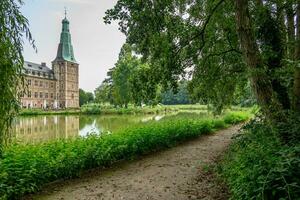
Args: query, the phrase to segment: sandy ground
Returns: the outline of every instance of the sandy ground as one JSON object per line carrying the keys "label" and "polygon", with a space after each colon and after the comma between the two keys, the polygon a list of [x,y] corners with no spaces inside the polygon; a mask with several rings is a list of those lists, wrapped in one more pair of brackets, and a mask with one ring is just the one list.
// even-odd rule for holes
{"label": "sandy ground", "polygon": [[214,163],[216,158],[222,154],[230,142],[232,137],[238,130],[240,126],[236,126],[228,129],[219,131],[215,134],[200,137],[192,141],[187,142],[170,149],[149,155],[134,161],[124,162],[118,164],[112,168],[103,170],[104,169],[92,170],[85,174],[80,178],[48,185],[42,193],[32,196],[26,197],[26,199],[59,200],[187,200],[191,199],[218,200],[228,199],[228,193],[225,187],[216,181],[214,174],[207,169],[210,164]]}

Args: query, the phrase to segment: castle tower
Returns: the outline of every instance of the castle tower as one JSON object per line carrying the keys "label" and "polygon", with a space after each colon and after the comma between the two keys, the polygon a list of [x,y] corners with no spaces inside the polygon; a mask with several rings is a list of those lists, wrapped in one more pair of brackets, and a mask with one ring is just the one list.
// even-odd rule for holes
{"label": "castle tower", "polygon": [[57,107],[62,108],[79,108],[79,65],[76,61],[74,56],[73,47],[71,41],[71,36],[69,28],[69,22],[65,14],[65,18],[62,21],[62,31],[60,37],[60,41],[57,52],[57,55],[55,59],[52,63],[52,67],[57,80],[56,89],[56,101]]}

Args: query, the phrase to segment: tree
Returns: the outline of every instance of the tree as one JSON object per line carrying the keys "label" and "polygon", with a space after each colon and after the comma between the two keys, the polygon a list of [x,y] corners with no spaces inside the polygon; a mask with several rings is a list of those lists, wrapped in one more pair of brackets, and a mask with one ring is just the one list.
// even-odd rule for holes
{"label": "tree", "polygon": [[137,66],[134,69],[129,81],[130,81],[131,87],[132,97],[132,101],[135,105],[140,106],[144,103],[145,104],[152,105],[156,105],[160,100],[160,90],[159,92],[160,87],[158,83],[157,82],[155,77],[153,77],[153,74],[151,66],[147,63],[143,63],[140,59]]}
{"label": "tree", "polygon": [[23,88],[23,82],[22,73],[23,65],[24,61],[22,53],[23,49],[23,39],[27,38],[34,48],[35,48],[31,34],[29,29],[28,20],[24,17],[20,11],[20,6],[24,4],[22,0],[1,0],[0,5],[0,156],[3,145],[3,143],[8,132],[13,118],[17,113],[19,108],[19,104],[20,94],[24,92],[21,88]]}
{"label": "tree", "polygon": [[94,97],[93,93],[84,91],[83,89],[79,89],[79,105],[81,106],[87,103],[90,103],[94,101]]}
{"label": "tree", "polygon": [[188,88],[188,83],[184,81],[181,81],[179,84],[177,91],[174,91],[174,89],[170,89],[162,93],[161,102],[162,104],[169,105],[186,104],[190,104],[191,102],[189,95]]}
{"label": "tree", "polygon": [[[237,0],[231,1],[223,0],[175,1],[169,0],[163,1],[153,0],[137,1],[119,0],[114,7],[106,12],[105,22],[110,24],[112,20],[119,20],[120,29],[127,37],[127,42],[135,47],[137,52],[143,55],[144,59],[148,59],[154,62],[159,62],[157,73],[161,74],[163,82],[180,80],[181,75],[185,73],[187,69],[191,72],[196,89],[205,93],[206,97],[216,105],[228,104],[232,102],[237,89],[249,82],[256,99],[266,117],[275,123],[284,119],[285,111],[300,112],[300,70],[298,66],[300,55],[300,3],[292,0],[265,1],[259,0]],[[297,19],[295,24],[293,18]],[[297,33],[294,32],[296,26]]]}
{"label": "tree", "polygon": [[141,106],[143,102],[144,103],[151,105],[158,103],[158,85],[153,76],[151,71],[153,70],[150,65],[146,62],[142,60],[135,55],[132,47],[128,44],[124,44],[120,52],[118,61],[113,68],[109,70],[107,74],[108,78],[105,79],[99,87],[95,90],[96,100],[97,102],[102,103],[108,102],[116,106],[127,107],[130,102],[137,106]]}
{"label": "tree", "polygon": [[112,93],[112,87],[111,85],[104,81],[103,81],[100,86],[96,88],[94,94],[95,92],[95,102],[98,103],[109,103],[113,104]]}
{"label": "tree", "polygon": [[120,53],[118,62],[116,64],[112,74],[113,86],[113,93],[112,93],[114,100],[115,104],[119,105],[119,106],[123,107],[123,106],[127,108],[129,103],[130,102],[132,97],[130,79],[134,69],[138,64],[138,59],[133,56],[132,55],[132,51],[130,46],[126,44],[122,47],[122,48]]}

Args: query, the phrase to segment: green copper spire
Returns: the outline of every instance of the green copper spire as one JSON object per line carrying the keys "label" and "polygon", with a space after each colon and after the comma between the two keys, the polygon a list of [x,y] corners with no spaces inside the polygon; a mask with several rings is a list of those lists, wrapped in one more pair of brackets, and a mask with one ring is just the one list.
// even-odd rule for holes
{"label": "green copper spire", "polygon": [[71,35],[69,29],[69,22],[66,15],[66,10],[65,12],[65,17],[62,21],[62,30],[60,38],[60,42],[58,48],[57,55],[55,60],[61,61],[65,61],[76,62],[74,55],[73,48],[71,41]]}

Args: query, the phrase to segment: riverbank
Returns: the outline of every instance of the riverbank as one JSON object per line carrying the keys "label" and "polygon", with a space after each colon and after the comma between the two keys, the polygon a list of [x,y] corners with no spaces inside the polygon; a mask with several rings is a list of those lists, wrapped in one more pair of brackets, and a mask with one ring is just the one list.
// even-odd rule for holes
{"label": "riverbank", "polygon": [[138,107],[130,106],[127,108],[116,108],[113,106],[107,105],[93,104],[89,104],[81,107],[82,108],[74,109],[51,110],[37,109],[22,109],[19,114],[20,116],[24,116],[47,115],[66,115],[85,114],[90,115],[111,114],[109,115],[118,114],[154,114],[174,112],[181,110],[184,111],[189,111],[193,110],[194,111],[207,110],[207,106],[203,105],[175,105],[169,106],[165,105],[157,106],[151,107],[153,106]]}
{"label": "riverbank", "polygon": [[128,160],[167,148],[172,147],[179,143],[219,130],[246,120],[252,115],[248,112],[231,112],[219,118],[213,119],[181,119],[163,120],[158,123],[149,123],[120,131],[113,134],[105,134],[101,136],[93,135],[88,137],[69,140],[65,140],[33,145],[12,145],[6,149],[0,162],[0,170],[1,180],[0,197],[4,199],[19,198],[25,194],[37,192],[46,184],[57,180],[77,177],[86,170],[98,167],[108,167],[122,160]]}
{"label": "riverbank", "polygon": [[194,200],[198,199],[221,200],[225,200],[229,199],[229,193],[226,187],[218,181],[217,177],[212,172],[210,166],[214,164],[215,160],[225,151],[232,140],[232,138],[238,131],[241,126],[237,125],[224,130],[218,131],[214,134],[209,134],[181,144],[169,149],[144,156],[136,160],[126,162],[122,162],[108,169],[98,169],[87,171],[79,178],[66,181],[57,182],[49,185],[39,194],[25,197],[26,200],[34,199],[45,200],[58,200],[62,199],[66,200],[81,199],[109,199],[113,200],[128,199],[144,200],[148,199],[157,200],[169,200],[167,199],[178,200],[189,199]]}
{"label": "riverbank", "polygon": [[[154,114],[167,113],[181,111],[194,112],[201,111],[205,111],[209,110],[207,105],[192,104],[184,105],[168,105],[150,106],[138,107],[130,106],[127,108],[115,108],[114,106],[108,105],[92,104],[88,104],[76,109],[51,110],[37,109],[21,109],[19,115],[22,116],[48,115],[73,115],[84,114],[89,115],[112,114],[110,115],[117,114]],[[244,108],[232,106],[229,110],[241,111],[245,111],[250,108]]]}

